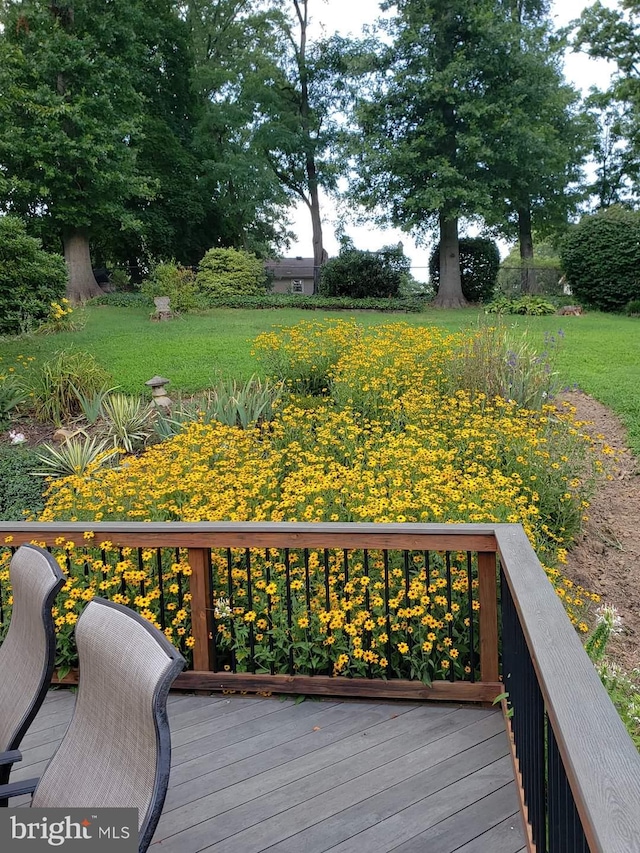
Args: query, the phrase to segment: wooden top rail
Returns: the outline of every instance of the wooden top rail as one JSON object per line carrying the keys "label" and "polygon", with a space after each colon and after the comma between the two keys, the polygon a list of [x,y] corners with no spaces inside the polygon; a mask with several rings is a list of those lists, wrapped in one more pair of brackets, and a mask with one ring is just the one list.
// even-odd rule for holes
{"label": "wooden top rail", "polygon": [[0,522],[0,546],[8,535],[13,537],[12,545],[27,543],[34,539],[53,545],[56,539],[63,536],[81,545],[84,532],[95,533],[94,543],[110,540],[114,545],[136,547],[213,547],[395,549],[497,551],[493,525],[376,524],[338,523],[218,522]]}
{"label": "wooden top rail", "polygon": [[549,716],[591,853],[629,853],[640,848],[640,757],[583,647],[520,525],[496,525],[495,530],[500,558],[526,640]]}

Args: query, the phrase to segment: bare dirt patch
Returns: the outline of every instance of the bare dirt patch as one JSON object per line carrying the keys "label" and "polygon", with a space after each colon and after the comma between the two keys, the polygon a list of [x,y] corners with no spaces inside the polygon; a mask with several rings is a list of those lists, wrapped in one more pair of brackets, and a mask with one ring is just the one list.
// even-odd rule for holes
{"label": "bare dirt patch", "polygon": [[612,640],[609,649],[611,657],[629,671],[640,666],[640,464],[628,448],[625,429],[615,414],[595,400],[580,392],[569,392],[562,397],[576,407],[578,420],[588,422],[585,431],[593,435],[600,435],[616,451],[615,460],[610,464],[609,480],[601,480],[588,512],[588,519],[578,540],[569,552],[566,573],[575,582],[600,595],[605,602],[615,605],[623,621],[623,632]]}

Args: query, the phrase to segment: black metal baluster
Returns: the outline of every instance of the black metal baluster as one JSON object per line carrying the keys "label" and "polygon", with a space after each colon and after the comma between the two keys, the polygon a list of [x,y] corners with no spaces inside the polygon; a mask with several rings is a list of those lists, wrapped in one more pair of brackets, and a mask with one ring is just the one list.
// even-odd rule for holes
{"label": "black metal baluster", "polygon": [[[385,620],[387,639],[385,646],[385,655],[387,662],[386,673],[388,678],[392,677],[391,657],[392,651],[391,636],[391,630],[390,607],[389,601],[390,597],[389,574],[389,559],[388,550],[385,549],[383,553],[384,565],[384,596],[386,622]],[[407,574],[407,562],[408,552],[405,550],[405,577]],[[409,639],[412,646],[412,638],[409,634]]]}
{"label": "black metal baluster", "polygon": [[290,553],[288,547],[284,551],[286,592],[287,622],[288,652],[288,671],[291,676],[295,673],[293,648],[292,641],[292,603],[291,588],[290,565]]}
{"label": "black metal baluster", "polygon": [[167,628],[165,606],[164,585],[163,578],[162,555],[162,548],[156,548],[156,565],[159,593],[160,623],[163,631]]}
{"label": "black metal baluster", "polygon": [[468,631],[469,658],[470,674],[470,681],[475,684],[476,676],[476,657],[475,644],[474,621],[475,617],[473,607],[473,583],[472,554],[468,550],[467,555],[467,581],[468,587],[467,591],[468,617],[469,622]]}
{"label": "black metal baluster", "polygon": [[[274,647],[272,630],[273,626],[272,596],[267,591],[267,618],[269,635],[268,638],[268,643],[270,655],[270,671],[271,675],[275,675]],[[271,582],[271,576],[270,549],[266,547],[265,552],[266,579],[267,587]]]}
{"label": "black metal baluster", "polygon": [[546,805],[547,801],[545,756],[544,752],[545,738],[545,713],[543,699],[526,642],[504,573],[501,568],[502,656],[502,673],[509,704],[513,710],[511,725],[527,811],[534,841],[538,849],[544,853],[546,844]]}
{"label": "black metal baluster", "polygon": [[231,672],[237,673],[237,661],[235,647],[235,641],[236,637],[235,628],[234,597],[233,570],[233,559],[231,549],[227,547],[227,586],[230,615],[231,652]]}
{"label": "black metal baluster", "polygon": [[215,587],[211,549],[207,548],[206,567],[209,578],[209,589],[211,590],[212,600],[208,605],[211,609],[211,624],[212,628],[210,641],[211,655],[211,669],[214,673],[218,671],[217,659],[218,635],[218,620],[216,616],[216,612]]}
{"label": "black metal baluster", "polygon": [[[364,576],[370,579],[369,566],[369,556],[368,551],[366,548],[363,553],[363,562]],[[369,582],[365,586],[365,609],[369,614],[369,618],[371,617],[370,610],[370,597]],[[371,631],[366,631],[367,642],[367,646],[365,650],[371,651]],[[370,662],[367,667],[367,672],[368,678],[372,678],[372,667]]]}
{"label": "black metal baluster", "polygon": [[553,728],[549,720],[547,727],[547,749],[549,772],[548,791],[549,813],[549,853],[589,853],[589,849],[564,767]]}
{"label": "black metal baluster", "polygon": [[[246,547],[245,552],[246,567],[247,583],[247,599],[248,611],[253,611],[253,595],[251,573],[251,562],[250,549]],[[256,670],[255,655],[255,635],[253,622],[249,621],[249,639],[250,661],[250,671],[254,674]]]}
{"label": "black metal baluster", "polygon": [[[138,549],[137,561],[138,563],[138,569],[141,574],[144,574],[145,572],[141,549]],[[141,596],[145,597],[145,586],[144,577],[142,577],[140,581],[140,586],[139,588]]]}
{"label": "black metal baluster", "polygon": [[[452,591],[451,568],[451,556],[449,551],[446,551],[445,556],[446,580],[446,588],[447,610],[448,614],[452,617],[451,605],[452,607]],[[447,648],[451,649],[453,645],[453,620],[447,621],[447,634],[450,644]],[[449,656],[449,682],[455,682],[455,674],[452,660]]]}
{"label": "black metal baluster", "polygon": [[[307,617],[309,620],[310,625],[307,631],[310,632],[311,626],[311,600],[310,577],[309,554],[309,550],[305,547],[304,553],[305,590],[307,613]],[[315,667],[310,667],[310,674],[315,675]]]}
{"label": "black metal baluster", "polygon": [[[178,609],[181,610],[184,608],[184,600],[183,577],[182,571],[179,571],[177,575],[178,591]],[[174,554],[174,560],[177,565],[181,566],[181,558],[180,549],[176,547]],[[185,654],[185,635],[180,636],[179,647],[182,653]]]}

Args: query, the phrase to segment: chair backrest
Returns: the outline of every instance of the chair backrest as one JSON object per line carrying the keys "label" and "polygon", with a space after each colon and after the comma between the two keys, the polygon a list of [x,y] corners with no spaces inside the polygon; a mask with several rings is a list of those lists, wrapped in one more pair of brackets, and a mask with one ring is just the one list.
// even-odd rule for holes
{"label": "chair backrest", "polygon": [[32,807],[136,807],[139,811],[140,852],[147,848],[162,810],[169,778],[171,749],[166,704],[169,688],[185,662],[181,655],[154,626],[130,609],[96,597],[85,608],[78,621],[75,634],[79,657],[79,687],[73,718],[61,744],[41,777],[32,800]]}
{"label": "chair backrest", "polygon": [[16,749],[43,702],[52,676],[55,660],[55,632],[51,610],[55,597],[65,582],[65,577],[58,564],[49,553],[35,546],[23,545],[13,555],[10,565],[10,579],[13,601],[10,625],[0,649],[0,752]]}

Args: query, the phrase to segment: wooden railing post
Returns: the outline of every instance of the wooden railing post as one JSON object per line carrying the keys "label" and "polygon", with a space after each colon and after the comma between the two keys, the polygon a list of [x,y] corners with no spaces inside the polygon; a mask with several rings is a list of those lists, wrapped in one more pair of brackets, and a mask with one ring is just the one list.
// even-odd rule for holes
{"label": "wooden railing post", "polygon": [[478,579],[479,583],[478,598],[480,607],[479,616],[481,682],[498,682],[499,678],[497,592],[496,567],[496,554],[492,552],[478,552]]}
{"label": "wooden railing post", "polygon": [[210,637],[213,629],[213,607],[209,559],[210,553],[208,549],[202,548],[188,548],[188,561],[192,571],[190,578],[192,636],[195,642],[193,649],[193,670],[198,671],[209,671],[213,668],[212,641]]}

